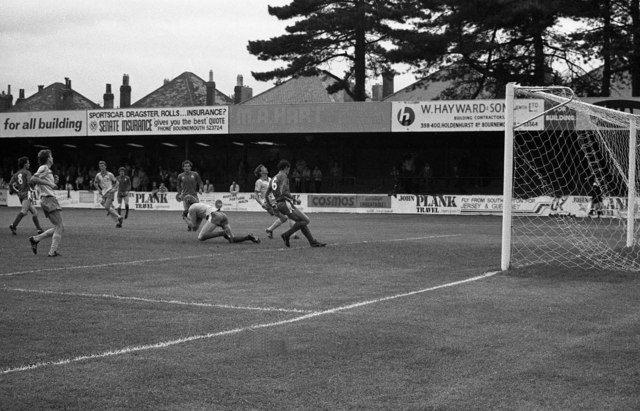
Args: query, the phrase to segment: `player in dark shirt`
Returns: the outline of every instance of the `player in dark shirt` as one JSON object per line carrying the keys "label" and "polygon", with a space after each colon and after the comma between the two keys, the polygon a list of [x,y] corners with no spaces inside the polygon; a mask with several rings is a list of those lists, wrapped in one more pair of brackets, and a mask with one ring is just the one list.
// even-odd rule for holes
{"label": "player in dark shirt", "polygon": [[308,227],[310,220],[301,210],[295,207],[300,204],[299,200],[295,199],[291,194],[289,186],[289,180],[288,176],[291,166],[287,160],[281,160],[278,164],[278,174],[273,177],[265,195],[266,198],[273,193],[276,203],[276,208],[290,219],[295,221],[294,225],[281,236],[286,246],[290,248],[290,238],[296,231],[300,230],[307,239],[311,247],[323,247],[327,244],[315,240]]}
{"label": "player in dark shirt", "polygon": [[177,180],[177,195],[176,197],[177,201],[182,201],[184,210],[182,217],[187,224],[188,231],[191,231],[191,227],[188,220],[188,211],[190,204],[185,200],[188,196],[192,196],[199,201],[198,195],[203,189],[203,183],[201,178],[197,172],[191,171],[192,165],[191,161],[186,160],[182,162],[183,172],[178,175]]}
{"label": "player in dark shirt", "polygon": [[125,174],[126,170],[123,166],[118,169],[119,175],[115,177],[118,182],[117,200],[118,204],[117,213],[121,215],[123,200],[125,205],[125,214],[124,218],[127,219],[129,212],[129,193],[132,185],[130,177]]}
{"label": "player in dark shirt", "polygon": [[17,234],[16,230],[21,220],[30,212],[32,215],[33,222],[39,234],[44,232],[39,222],[37,210],[33,203],[36,199],[37,194],[29,183],[32,175],[29,170],[30,164],[28,157],[20,157],[18,160],[20,170],[11,177],[9,184],[9,190],[11,194],[17,194],[21,205],[21,209],[14,221],[9,227],[13,235]]}

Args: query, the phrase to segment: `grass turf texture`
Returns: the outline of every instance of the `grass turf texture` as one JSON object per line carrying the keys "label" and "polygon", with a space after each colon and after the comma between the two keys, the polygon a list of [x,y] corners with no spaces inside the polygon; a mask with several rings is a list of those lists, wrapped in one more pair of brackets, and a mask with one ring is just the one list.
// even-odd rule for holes
{"label": "grass turf texture", "polygon": [[450,287],[429,289],[496,270],[500,259],[500,219],[495,217],[311,214],[311,230],[318,239],[328,242],[327,248],[311,249],[305,240],[292,240],[292,249],[262,234],[272,220],[267,214],[229,212],[232,229],[239,234],[254,232],[263,238],[262,244],[229,244],[221,238],[198,243],[195,233],[187,232],[177,212],[133,212],[120,230],[100,210],[63,210],[66,229],[60,250],[64,257],[46,258],[50,239],[42,242],[37,257],[32,254],[27,239],[35,229],[25,220],[13,237],[7,226],[18,210],[0,208],[7,232],[0,231],[0,371],[0,403],[3,409],[69,408],[78,409],[639,409],[640,405],[640,274],[573,270],[542,266],[516,270]]}

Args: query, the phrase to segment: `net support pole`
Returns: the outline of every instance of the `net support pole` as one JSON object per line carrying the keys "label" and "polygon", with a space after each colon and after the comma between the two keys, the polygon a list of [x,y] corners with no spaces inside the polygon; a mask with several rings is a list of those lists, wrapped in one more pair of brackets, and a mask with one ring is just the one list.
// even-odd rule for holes
{"label": "net support pole", "polygon": [[514,119],[515,83],[508,83],[506,87],[505,104],[505,127],[504,150],[503,198],[502,211],[502,239],[501,262],[501,270],[508,270],[510,265],[511,255],[512,208],[513,176],[513,156],[514,134]]}
{"label": "net support pole", "polygon": [[636,189],[636,166],[637,134],[637,122],[635,118],[631,116],[630,121],[629,155],[629,162],[628,181],[629,179],[628,194],[627,221],[627,231],[626,246],[631,248],[634,244],[635,207]]}

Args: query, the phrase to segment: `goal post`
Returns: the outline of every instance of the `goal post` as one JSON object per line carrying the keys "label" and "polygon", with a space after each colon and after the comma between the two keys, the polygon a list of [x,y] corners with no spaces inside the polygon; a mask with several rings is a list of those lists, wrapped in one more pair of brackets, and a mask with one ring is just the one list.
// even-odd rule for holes
{"label": "goal post", "polygon": [[501,269],[539,264],[561,265],[571,267],[640,271],[640,247],[636,246],[638,209],[637,192],[638,183],[637,132],[640,116],[582,102],[568,87],[526,87],[511,83],[506,86],[505,103],[505,129]]}

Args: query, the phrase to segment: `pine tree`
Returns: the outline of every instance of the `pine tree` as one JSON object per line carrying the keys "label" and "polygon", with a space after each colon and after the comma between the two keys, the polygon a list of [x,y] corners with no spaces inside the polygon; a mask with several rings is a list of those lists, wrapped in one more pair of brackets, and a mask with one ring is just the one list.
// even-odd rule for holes
{"label": "pine tree", "polygon": [[366,97],[365,87],[367,75],[376,76],[393,70],[385,56],[387,50],[384,45],[392,24],[400,24],[404,21],[411,9],[407,0],[352,0],[346,1],[324,0],[292,0],[290,4],[282,7],[268,7],[269,14],[281,20],[296,20],[293,24],[286,28],[286,34],[266,40],[248,41],[248,51],[262,60],[284,61],[287,65],[270,71],[251,73],[257,81],[281,80],[296,76],[311,75],[316,74],[330,63],[344,63],[347,68],[338,82],[326,88],[330,94],[344,89],[355,101],[364,101]]}

